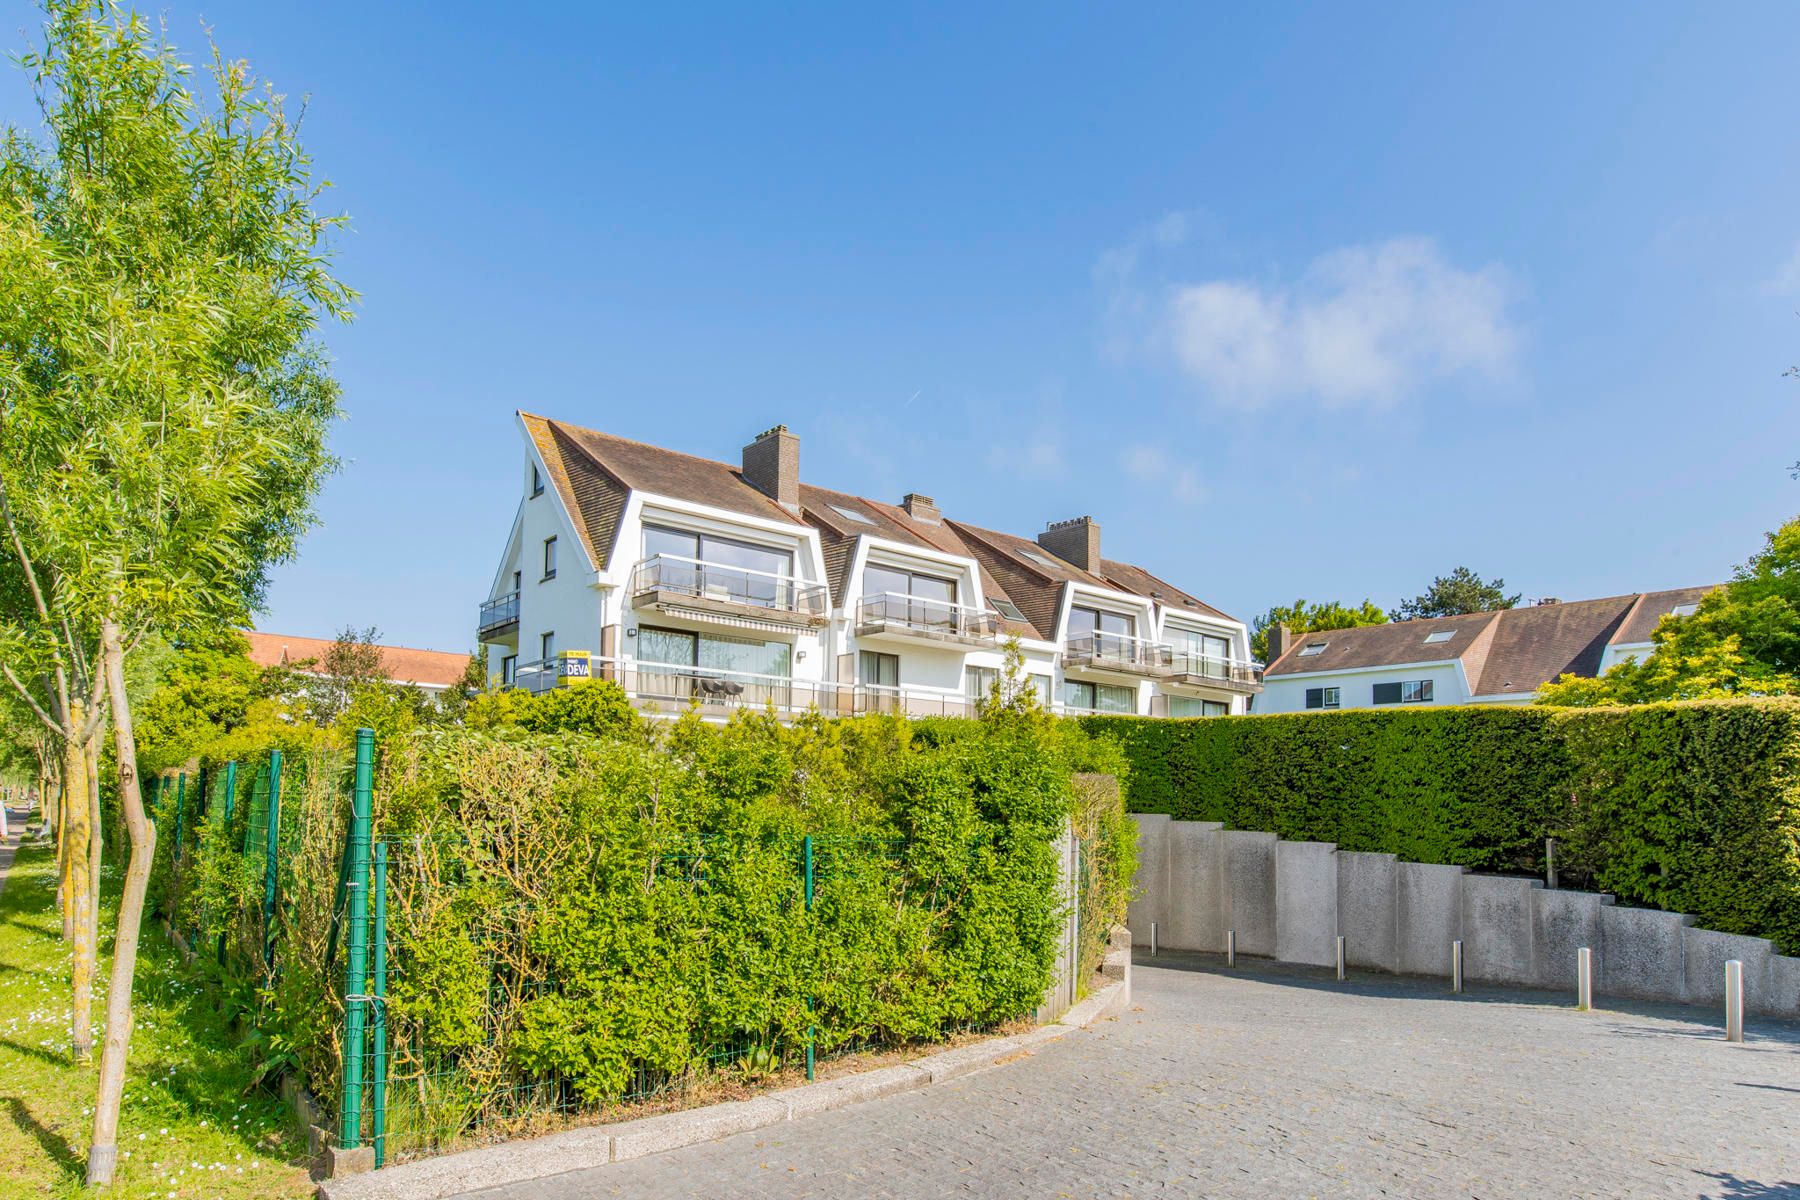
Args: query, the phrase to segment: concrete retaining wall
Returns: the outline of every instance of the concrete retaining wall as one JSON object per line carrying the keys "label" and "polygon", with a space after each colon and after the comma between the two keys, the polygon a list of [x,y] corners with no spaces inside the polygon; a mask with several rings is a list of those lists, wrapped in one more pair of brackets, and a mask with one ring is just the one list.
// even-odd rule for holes
{"label": "concrete retaining wall", "polygon": [[1154,920],[1161,948],[1223,953],[1227,929],[1236,929],[1238,952],[1324,966],[1334,963],[1335,937],[1343,935],[1350,966],[1399,973],[1449,976],[1452,941],[1464,942],[1465,974],[1469,980],[1574,990],[1577,950],[1587,946],[1595,959],[1595,994],[1716,1006],[1723,1002],[1723,962],[1735,958],[1744,964],[1746,1010],[1755,1014],[1800,1018],[1800,959],[1775,955],[1769,941],[1696,928],[1690,915],[1618,907],[1609,895],[1545,888],[1536,880],[1469,873],[1468,868],[1398,862],[1393,855],[1340,852],[1330,843],[1280,841],[1274,834],[1223,830],[1217,823],[1181,822],[1159,815],[1139,815],[1139,867],[1129,923],[1138,944],[1146,944]]}

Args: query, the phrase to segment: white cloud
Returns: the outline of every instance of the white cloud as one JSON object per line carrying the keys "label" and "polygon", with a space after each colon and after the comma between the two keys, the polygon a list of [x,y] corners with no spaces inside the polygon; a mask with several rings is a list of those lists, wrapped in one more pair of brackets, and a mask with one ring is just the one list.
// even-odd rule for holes
{"label": "white cloud", "polygon": [[[1292,285],[1227,279],[1172,283],[1155,292],[1135,280],[1143,238],[1116,252],[1108,267],[1116,292],[1109,300],[1110,342],[1172,359],[1191,380],[1222,401],[1252,408],[1285,397],[1310,396],[1332,406],[1388,404],[1431,380],[1460,375],[1501,375],[1508,369],[1520,339],[1507,311],[1514,289],[1507,271],[1497,263],[1466,271],[1446,261],[1433,239],[1401,236],[1378,244],[1341,248],[1319,256]],[[1122,335],[1120,322],[1136,324]]]}
{"label": "white cloud", "polygon": [[1140,484],[1157,490],[1180,503],[1195,504],[1204,502],[1211,494],[1196,469],[1173,463],[1161,447],[1150,444],[1136,444],[1126,448],[1120,456],[1120,466],[1128,476]]}
{"label": "white cloud", "polygon": [[1777,295],[1800,296],[1800,243],[1796,243],[1792,253],[1768,283],[1767,290]]}
{"label": "white cloud", "polygon": [[992,468],[1014,474],[1042,477],[1051,477],[1061,474],[1064,468],[1064,457],[1060,437],[1051,429],[1039,429],[1024,436],[1004,441],[990,451],[988,458]]}

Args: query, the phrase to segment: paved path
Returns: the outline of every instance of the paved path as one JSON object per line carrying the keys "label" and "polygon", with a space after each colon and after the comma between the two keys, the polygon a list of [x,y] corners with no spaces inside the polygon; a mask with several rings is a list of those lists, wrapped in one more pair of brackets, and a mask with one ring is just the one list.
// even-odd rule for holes
{"label": "paved path", "polygon": [[708,1197],[1255,1197],[1800,1197],[1800,1025],[1751,1021],[1747,1045],[1726,1045],[1709,1014],[1669,1005],[1578,1015],[1561,996],[1496,990],[1451,999],[1437,982],[1365,977],[1342,986],[1314,971],[1264,966],[1227,974],[1212,960],[1166,954],[1136,969],[1134,1011],[984,1074],[685,1150],[474,1195],[486,1200]]}
{"label": "paved path", "polygon": [[31,815],[32,809],[7,807],[6,811],[8,836],[0,838],[0,895],[3,895],[9,870],[17,848],[24,838],[26,822]]}

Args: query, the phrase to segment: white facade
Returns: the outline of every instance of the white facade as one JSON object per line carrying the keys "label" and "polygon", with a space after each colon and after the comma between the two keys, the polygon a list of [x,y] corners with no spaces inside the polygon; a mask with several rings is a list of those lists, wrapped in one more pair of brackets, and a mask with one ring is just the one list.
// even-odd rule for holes
{"label": "white facade", "polygon": [[[1412,707],[1470,703],[1473,699],[1461,660],[1389,665],[1323,672],[1286,674],[1266,677],[1264,690],[1254,705],[1258,713],[1278,713],[1376,707],[1376,686],[1400,684],[1402,699],[1379,707]],[[1319,696],[1320,704],[1308,707],[1309,690],[1325,691],[1336,688],[1337,696]],[[1531,694],[1508,698],[1508,702],[1530,702]],[[1418,685],[1429,683],[1429,699],[1417,698],[1427,690]]]}
{"label": "white facade", "polygon": [[[991,605],[977,560],[859,530],[839,595],[830,595],[822,533],[798,514],[790,521],[705,506],[677,496],[628,490],[605,567],[596,565],[536,443],[527,430],[522,501],[483,611],[482,635],[495,681],[540,689],[574,670],[558,660],[586,651],[593,676],[615,679],[644,706],[675,713],[697,698],[709,717],[743,706],[844,714],[877,711],[966,716],[1004,665],[1008,636],[998,628],[1011,604]],[[1252,676],[1247,629],[1241,622],[1166,607],[1131,593],[1062,583],[1055,638],[1017,637],[1027,677],[1057,712],[1099,709],[1157,716],[1246,711]],[[1146,671],[1130,642],[1075,639],[1083,652],[1069,654],[1071,610],[1077,607],[1115,614],[1167,658],[1166,638],[1185,637],[1227,657],[1183,673],[1160,663]],[[872,588],[869,575],[878,568],[889,582],[900,576],[929,584],[930,596]],[[692,534],[697,553],[675,554],[668,548]],[[545,571],[546,544],[554,538],[554,571]]]}

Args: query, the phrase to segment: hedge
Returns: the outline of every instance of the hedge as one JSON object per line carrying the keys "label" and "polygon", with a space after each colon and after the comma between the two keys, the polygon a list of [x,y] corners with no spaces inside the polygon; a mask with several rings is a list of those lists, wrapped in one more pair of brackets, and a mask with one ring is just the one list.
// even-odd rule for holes
{"label": "hedge", "polygon": [[1126,796],[1129,809],[1276,833],[1285,838],[1332,841],[1347,850],[1395,853],[1404,860],[1462,865],[1481,870],[1542,873],[1545,838],[1558,838],[1558,866],[1566,879],[1615,894],[1621,901],[1694,914],[1705,928],[1772,938],[1785,953],[1800,953],[1800,702],[1785,699],[1706,701],[1595,709],[1476,706],[1172,720],[1097,716],[1080,721],[1087,732],[1116,740],[1130,762]]}

